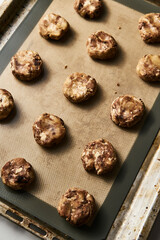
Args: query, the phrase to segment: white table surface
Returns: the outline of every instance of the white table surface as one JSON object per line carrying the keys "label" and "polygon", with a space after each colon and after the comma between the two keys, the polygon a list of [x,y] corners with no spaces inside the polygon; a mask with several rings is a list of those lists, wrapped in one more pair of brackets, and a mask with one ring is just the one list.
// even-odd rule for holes
{"label": "white table surface", "polygon": [[0,240],[37,240],[41,239],[35,236],[29,232],[25,230],[21,227],[7,219],[2,216],[0,216]]}
{"label": "white table surface", "polygon": [[0,4],[2,4],[4,1],[5,0],[0,0]]}
{"label": "white table surface", "polygon": [[[0,217],[0,240],[37,240],[41,239],[37,237],[30,233],[14,223],[13,223],[7,219],[1,216]],[[160,240],[160,212],[154,224],[150,234],[148,238],[148,240]],[[130,239],[125,239],[128,240]]]}

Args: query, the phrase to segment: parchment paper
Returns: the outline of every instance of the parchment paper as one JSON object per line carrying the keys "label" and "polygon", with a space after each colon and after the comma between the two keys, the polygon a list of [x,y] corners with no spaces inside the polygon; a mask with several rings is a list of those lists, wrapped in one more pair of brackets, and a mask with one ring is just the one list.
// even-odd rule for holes
{"label": "parchment paper", "polygon": [[[37,51],[44,61],[44,74],[41,80],[31,84],[22,82],[14,78],[9,65],[0,77],[0,87],[6,89],[11,92],[15,100],[16,109],[9,119],[0,123],[0,168],[4,165],[6,161],[18,157],[23,157],[32,164],[36,172],[37,180],[30,190],[32,194],[56,208],[60,197],[68,188],[75,186],[85,189],[93,194],[99,206],[103,203],[111,187],[121,165],[128,154],[138,134],[141,124],[129,130],[118,128],[110,119],[110,107],[111,103],[117,96],[125,94],[131,94],[141,98],[144,102],[148,111],[150,110],[159,92],[159,84],[148,84],[141,80],[136,74],[135,69],[138,61],[143,55],[151,53],[158,54],[158,45],[148,45],[143,42],[140,37],[137,28],[138,20],[141,14],[111,0],[105,1],[104,12],[101,18],[97,20],[86,20],[79,16],[73,8],[73,1],[59,0],[54,0],[47,11],[59,14],[67,19],[70,24],[71,29],[62,41],[48,41],[42,38],[38,32],[38,26],[33,30],[20,49],[29,49]],[[82,165],[81,159],[81,154],[84,147],[88,142],[102,137],[108,139],[116,149],[120,163],[111,175],[105,177],[101,177],[86,172]],[[41,147],[36,143],[33,137],[32,128],[33,123],[38,116],[45,112],[52,113],[62,118],[66,124],[67,130],[67,136],[61,144],[49,150]],[[80,72],[84,72],[94,77],[98,83],[98,91],[94,98],[83,104],[74,104],[68,101],[63,95],[62,89],[63,83],[68,75],[75,71]],[[111,61],[95,61],[90,58],[87,53],[85,44],[89,35],[98,30],[103,30],[112,35],[117,41],[119,45],[119,53],[116,59]],[[121,86],[116,86],[118,82]],[[65,69],[65,65],[69,66]]]}

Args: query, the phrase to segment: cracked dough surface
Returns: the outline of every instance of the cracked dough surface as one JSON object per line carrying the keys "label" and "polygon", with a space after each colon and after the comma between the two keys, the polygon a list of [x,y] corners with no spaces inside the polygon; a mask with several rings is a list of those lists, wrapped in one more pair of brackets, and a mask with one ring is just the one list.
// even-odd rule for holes
{"label": "cracked dough surface", "polygon": [[84,190],[77,188],[70,188],[72,189],[68,189],[64,195],[61,198],[58,205],[58,212],[61,217],[63,217],[72,224],[75,225],[80,226],[86,224],[90,221],[92,220],[94,214],[96,209],[94,197],[85,190]]}
{"label": "cracked dough surface", "polygon": [[160,13],[150,13],[143,16],[139,19],[139,24],[138,26],[141,37],[146,43],[151,43],[160,42]]}
{"label": "cracked dough surface", "polygon": [[107,33],[103,31],[98,31],[90,35],[88,39],[86,44],[88,53],[90,57],[97,59],[105,60],[108,59],[115,57],[115,56],[117,53],[117,43],[113,37]]}
{"label": "cracked dough surface", "polygon": [[45,113],[41,115],[40,115],[38,119],[34,122],[33,127],[33,132],[35,140],[38,144],[42,146],[49,147],[55,144],[58,144],[63,138],[65,134],[65,130],[64,123],[62,119],[52,114]]}
{"label": "cracked dough surface", "polygon": [[145,81],[152,82],[156,81],[160,81],[160,55],[155,55],[150,54],[146,55],[140,59],[136,68],[136,71],[139,77]]}
{"label": "cracked dough surface", "polygon": [[64,96],[72,102],[78,103],[86,100],[95,94],[95,93],[97,89],[97,85],[96,80],[89,75],[87,75],[84,73],[79,73],[75,72],[77,73],[73,73],[67,77],[66,81],[64,82],[63,89]]}
{"label": "cracked dough surface", "polygon": [[74,7],[78,14],[83,17],[90,18],[95,18],[99,16],[102,10],[102,0],[76,0],[74,4]]}
{"label": "cracked dough surface", "polygon": [[4,119],[9,115],[12,110],[14,106],[14,101],[12,96],[11,93],[4,89],[0,89],[0,120],[3,119]]}
{"label": "cracked dough surface", "polygon": [[104,174],[112,170],[114,167],[117,161],[117,159],[115,151],[111,143],[108,141],[104,139],[99,139],[87,144],[84,149],[81,158],[82,162],[85,169],[85,170],[90,171],[91,171],[95,170],[98,176],[99,175]]}
{"label": "cracked dough surface", "polygon": [[114,123],[122,127],[131,127],[137,123],[141,120],[144,114],[145,108],[144,104],[142,100],[130,95],[125,95],[123,96],[117,97],[113,102],[111,106],[111,118]]}
{"label": "cracked dough surface", "polygon": [[15,190],[19,190],[24,188],[31,184],[33,182],[34,178],[34,171],[30,163],[28,163],[25,159],[21,158],[17,158],[9,161],[3,166],[1,172],[1,176],[3,183]]}
{"label": "cracked dough surface", "polygon": [[22,51],[18,51],[11,59],[11,61],[10,63],[12,72],[15,77],[21,80],[28,81],[30,81],[36,79],[42,73],[43,67],[43,63],[41,58],[37,52],[29,50],[20,50]]}
{"label": "cracked dough surface", "polygon": [[39,31],[40,35],[46,39],[51,39],[58,40],[68,31],[69,27],[69,23],[62,17],[56,14],[52,13],[51,13],[42,17],[40,21],[39,22]]}

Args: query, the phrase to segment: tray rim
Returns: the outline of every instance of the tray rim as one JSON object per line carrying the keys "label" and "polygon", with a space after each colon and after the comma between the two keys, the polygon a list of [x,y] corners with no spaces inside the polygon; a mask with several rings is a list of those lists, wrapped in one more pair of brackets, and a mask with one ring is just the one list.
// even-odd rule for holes
{"label": "tray rim", "polygon": [[144,13],[144,14],[154,12],[154,13],[158,13],[160,12],[160,8],[157,4],[156,6],[153,2],[148,2],[145,0],[112,0],[115,1],[124,5],[139,12]]}
{"label": "tray rim", "polygon": [[[160,104],[160,94],[159,94],[142,127],[136,140],[117,177],[108,195],[99,211],[95,220],[91,228],[96,229],[91,235],[86,237],[85,239],[83,235],[83,240],[96,239],[104,239],[108,233],[110,229],[111,225],[105,226],[101,226],[101,220],[106,218],[105,211],[112,201],[113,187],[117,190],[115,192],[119,191],[118,179],[121,179],[121,184],[122,182],[121,175],[123,175],[124,168],[127,166],[128,158],[131,162],[132,157],[137,157],[140,159],[136,174],[133,176],[130,175],[130,180],[127,184],[125,190],[125,194],[121,195],[121,204],[117,204],[113,209],[109,207],[107,217],[112,219],[112,224],[133,182],[136,177],[143,162],[149,150],[151,145],[155,138],[159,129],[160,116],[158,116],[158,111],[156,110]],[[59,230],[63,233],[65,228],[65,232],[68,236],[75,237],[77,240],[82,238],[81,234],[82,230],[87,233],[90,233],[87,227],[80,229],[76,229],[66,223],[65,220],[61,219],[58,214],[56,209],[44,202],[30,194],[25,192],[15,192],[9,189],[6,190],[0,179],[0,187],[3,189],[0,193],[0,197],[16,206],[18,204],[17,200],[17,196],[24,203],[26,209],[31,209],[29,213],[30,214],[46,223],[50,226]],[[47,9],[52,0],[38,0],[38,1],[29,14],[19,27],[5,46],[0,53],[0,59],[4,58],[3,59],[3,63],[0,67],[0,74],[4,69],[9,61],[11,56],[16,52],[40,18],[44,11],[38,11],[39,15],[36,15],[37,17],[33,19],[34,11],[36,12],[43,3]],[[143,139],[146,143],[147,147],[146,149],[136,156],[134,149],[142,149],[141,143]],[[156,121],[154,124],[154,129],[147,132],[147,136],[145,135],[149,125],[152,120],[152,115],[155,117]],[[50,220],[52,220],[54,215],[58,219],[57,224],[52,225],[50,221],[48,222],[49,215],[51,217]],[[118,2],[127,2],[129,5],[130,0],[114,0]],[[23,25],[28,23],[27,31],[24,31]],[[23,34],[23,37],[16,41],[19,33]],[[149,3],[145,2],[151,7],[152,6],[158,10],[159,7],[154,6]],[[29,212],[27,211],[19,204],[20,208],[26,212]],[[70,234],[70,230],[74,232],[74,234]],[[14,46],[14,50],[12,43],[17,43]],[[40,215],[39,212],[40,208],[42,210]],[[40,206],[36,205],[38,200],[39,205]],[[33,214],[36,208],[36,214]],[[135,0],[135,2],[139,3],[139,1]],[[143,9],[143,11],[147,12],[147,10]],[[8,200],[12,197],[12,201]],[[79,232],[79,236],[77,236],[77,232]],[[99,227],[98,230],[100,231],[97,231],[97,226]],[[132,165],[131,170],[132,172],[133,167]]]}

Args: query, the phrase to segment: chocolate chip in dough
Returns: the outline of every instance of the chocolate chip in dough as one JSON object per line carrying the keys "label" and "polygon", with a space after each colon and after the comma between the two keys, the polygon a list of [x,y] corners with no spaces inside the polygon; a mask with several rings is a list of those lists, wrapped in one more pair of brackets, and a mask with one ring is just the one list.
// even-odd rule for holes
{"label": "chocolate chip in dough", "polygon": [[142,100],[130,95],[124,95],[116,98],[113,102],[111,106],[111,118],[114,123],[121,127],[125,127],[127,128],[131,127],[137,123],[141,120],[144,114],[145,108],[144,104]]}
{"label": "chocolate chip in dough", "polygon": [[157,55],[150,54],[146,55],[140,59],[136,68],[136,71],[139,77],[143,80],[149,82],[153,82],[160,81],[160,55]]}
{"label": "chocolate chip in dough", "polygon": [[144,15],[139,19],[139,23],[138,27],[140,35],[142,39],[143,40],[147,43],[153,43],[160,42],[160,13],[151,13]]}
{"label": "chocolate chip in dough", "polygon": [[102,0],[75,0],[74,7],[74,8],[79,15],[85,18],[90,18],[92,19],[97,17],[101,14],[103,5],[102,4]]}
{"label": "chocolate chip in dough", "polygon": [[56,144],[60,143],[64,136],[66,131],[65,128],[64,123],[62,119],[52,114],[45,113],[41,115],[40,115],[38,119],[34,122],[33,127],[33,132],[35,140],[39,145],[46,147],[50,147]]}
{"label": "chocolate chip in dough", "polygon": [[107,33],[106,33],[103,31],[98,31],[90,35],[88,39],[86,44],[88,53],[90,57],[95,58],[93,59],[98,59],[105,60],[113,58],[116,56],[118,50],[117,46],[117,42],[116,41],[112,36]]}
{"label": "chocolate chip in dough", "polygon": [[96,210],[96,206],[94,197],[85,190],[84,190],[77,188],[70,188],[72,189],[68,189],[64,195],[63,194],[59,202],[58,207],[57,209],[60,216],[65,218],[68,222],[74,225],[79,226],[85,225],[89,223],[92,220]]}
{"label": "chocolate chip in dough", "polygon": [[2,182],[9,187],[15,190],[18,190],[23,189],[29,186],[33,181],[35,177],[34,171],[33,168],[30,163],[29,163],[23,158],[16,158],[9,161],[2,167],[1,174]]}
{"label": "chocolate chip in dough", "polygon": [[20,50],[22,51],[18,51],[11,59],[11,60],[10,64],[13,75],[17,78],[24,81],[31,81],[37,78],[41,75],[43,68],[43,64],[42,60],[40,56],[37,52],[29,50]]}
{"label": "chocolate chip in dough", "polygon": [[64,18],[59,15],[52,13],[48,13],[50,14],[45,15],[40,19],[39,24],[39,32],[42,37],[46,39],[51,39],[58,40],[68,31],[69,27],[69,23]]}
{"label": "chocolate chip in dough", "polygon": [[117,162],[117,159],[115,151],[111,143],[108,141],[104,139],[100,139],[96,140],[87,144],[84,149],[81,158],[82,162],[84,167],[86,171],[96,171],[97,175],[100,175],[105,174],[109,172],[113,169]]}
{"label": "chocolate chip in dough", "polygon": [[96,80],[89,75],[84,74],[86,73],[81,73],[75,72],[77,73],[73,73],[67,77],[66,81],[64,83],[63,90],[64,96],[72,102],[77,103],[84,101],[88,99],[92,96],[95,95],[97,89],[97,85]]}
{"label": "chocolate chip in dough", "polygon": [[14,100],[11,94],[11,93],[4,89],[0,89],[0,120],[7,118],[10,113],[12,110],[14,106]]}

